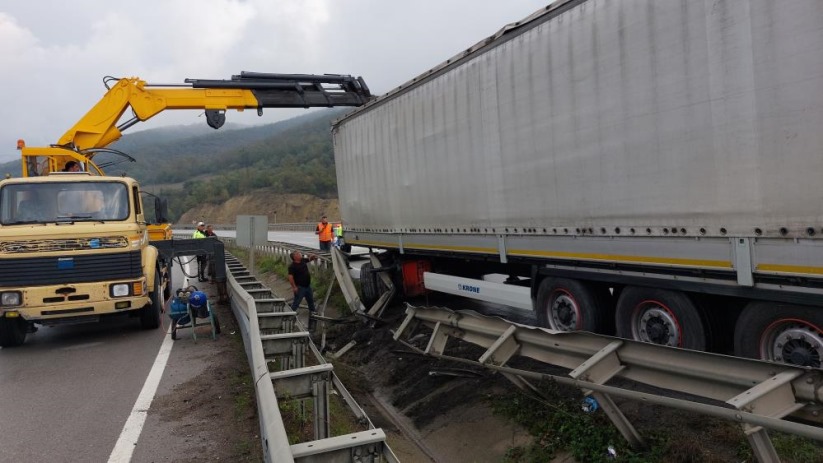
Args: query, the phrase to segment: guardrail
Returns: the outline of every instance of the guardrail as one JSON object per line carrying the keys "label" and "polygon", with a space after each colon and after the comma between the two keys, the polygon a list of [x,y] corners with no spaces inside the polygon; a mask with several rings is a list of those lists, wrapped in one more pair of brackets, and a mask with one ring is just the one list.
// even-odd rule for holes
{"label": "guardrail", "polygon": [[[259,281],[235,258],[227,253],[228,284],[232,308],[242,334],[256,390],[262,444],[265,461],[279,463],[338,463],[342,462],[363,463],[399,462],[388,445],[383,430],[375,427],[334,373],[332,365],[327,362],[314,345],[295,312],[287,310],[285,302]],[[314,441],[289,445],[285,427],[279,411],[278,400],[300,400],[305,407],[310,401],[313,408]],[[367,425],[367,430],[339,436],[330,436],[329,393],[333,387],[341,396],[358,419]],[[271,371],[269,366],[279,366],[279,370]]]}
{"label": "guardrail", "polygon": [[[613,395],[732,420],[741,424],[756,457],[762,462],[780,462],[766,430],[771,429],[823,441],[823,414],[823,370],[686,350],[581,332],[559,332],[517,324],[500,318],[484,316],[471,311],[454,311],[438,307],[419,308],[408,306],[406,318],[395,333],[395,341],[414,336],[414,328],[422,324],[431,329],[427,346],[421,349],[407,342],[403,343],[421,354],[479,365],[500,372],[522,389],[537,390],[527,380],[550,380],[580,388],[594,397],[627,441],[637,447],[642,446],[642,438],[609,396]],[[568,376],[552,375],[508,367],[507,362],[516,355],[529,357],[538,361],[571,369]],[[445,352],[449,339],[465,341],[488,349],[477,359],[467,359]],[[625,386],[606,385],[612,378],[622,378],[680,393],[681,397],[666,397],[665,391],[655,394],[637,392]],[[789,421],[789,417],[813,423],[817,426]],[[682,397],[682,393],[700,397],[703,401]]]}
{"label": "guardrail", "polygon": [[[296,223],[268,223],[268,230],[273,231],[315,231],[318,222],[300,222]],[[236,224],[232,223],[217,223],[212,224],[214,229],[219,230],[236,230]],[[172,228],[182,230],[192,230],[197,227],[193,224],[175,224]]]}
{"label": "guardrail", "polygon": [[[318,249],[299,245],[291,243],[272,241],[268,241],[267,245],[258,246],[254,246],[255,253],[284,259],[288,262],[289,254],[294,251],[299,251],[304,254],[315,254],[319,259],[310,263],[310,265],[316,265],[325,268],[329,268],[331,264],[331,256],[329,252],[323,251],[319,251]],[[220,237],[221,241],[231,246],[238,247],[235,238],[224,237]],[[250,249],[245,247],[242,249]]]}

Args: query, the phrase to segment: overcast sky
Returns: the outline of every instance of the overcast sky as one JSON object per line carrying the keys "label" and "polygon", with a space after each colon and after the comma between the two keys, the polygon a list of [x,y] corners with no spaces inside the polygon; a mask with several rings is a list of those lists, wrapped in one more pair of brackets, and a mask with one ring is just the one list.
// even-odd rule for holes
{"label": "overcast sky", "polygon": [[[104,95],[103,76],[137,76],[151,83],[181,83],[186,78],[227,79],[241,71],[288,73],[337,73],[363,76],[374,94],[382,94],[492,34],[506,24],[521,19],[549,4],[550,0],[262,0],[145,0],[137,2],[86,0],[1,1],[0,7],[0,162],[17,158],[16,139],[24,138],[28,146],[46,146],[54,142]],[[165,125],[205,123],[199,111],[167,111],[129,130],[133,131]],[[296,115],[295,110],[268,109],[260,119],[254,111],[227,114],[228,121],[242,124],[269,123]]]}

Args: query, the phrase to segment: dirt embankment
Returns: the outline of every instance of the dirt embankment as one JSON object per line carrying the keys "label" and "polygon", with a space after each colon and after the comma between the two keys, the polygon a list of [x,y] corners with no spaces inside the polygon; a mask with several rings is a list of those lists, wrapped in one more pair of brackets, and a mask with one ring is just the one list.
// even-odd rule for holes
{"label": "dirt embankment", "polygon": [[318,221],[323,214],[327,215],[330,221],[339,220],[340,216],[337,198],[326,199],[306,194],[276,194],[264,188],[245,195],[234,197],[221,204],[201,204],[185,212],[177,223],[188,224],[198,221],[217,224],[235,223],[237,215],[264,215],[268,216],[269,223],[289,223]]}

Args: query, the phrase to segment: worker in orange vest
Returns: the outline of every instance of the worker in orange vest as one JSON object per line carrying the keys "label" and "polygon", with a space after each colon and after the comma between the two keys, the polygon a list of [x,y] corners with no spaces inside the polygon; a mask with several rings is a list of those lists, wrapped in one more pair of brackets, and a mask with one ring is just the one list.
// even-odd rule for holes
{"label": "worker in orange vest", "polygon": [[333,237],[332,225],[328,221],[325,215],[321,217],[321,222],[317,224],[315,234],[319,235],[319,247],[321,251],[330,251]]}

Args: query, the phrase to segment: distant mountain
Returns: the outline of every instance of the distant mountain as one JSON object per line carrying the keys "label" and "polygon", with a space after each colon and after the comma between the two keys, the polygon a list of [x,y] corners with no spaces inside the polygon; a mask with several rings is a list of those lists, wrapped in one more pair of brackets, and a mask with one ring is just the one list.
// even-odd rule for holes
{"label": "distant mountain", "polygon": [[3,176],[8,175],[14,177],[18,177],[22,175],[22,170],[21,161],[18,157],[18,159],[4,163],[0,163],[0,172]]}
{"label": "distant mountain", "polygon": [[[206,203],[220,203],[231,197],[264,187],[275,193],[303,193],[328,198],[337,197],[331,134],[331,121],[343,115],[347,109],[330,109],[310,113],[272,124],[249,127],[227,125],[216,131],[204,125],[167,127],[147,130],[128,134],[109,147],[132,156],[137,162],[122,162],[124,158],[108,153],[97,154],[93,160],[100,166],[113,164],[103,169],[110,175],[124,174],[136,178],[148,191],[168,197],[170,201],[170,213],[174,219],[195,205]],[[0,164],[0,172],[20,176],[20,161]]]}
{"label": "distant mountain", "polygon": [[[110,147],[134,157],[137,162],[123,162],[107,169],[107,173],[124,173],[137,179],[145,185],[175,183],[189,179],[193,175],[208,175],[224,172],[226,161],[237,167],[237,161],[231,158],[239,157],[244,147],[257,145],[306,124],[320,123],[328,134],[331,120],[341,115],[342,111],[331,110],[314,112],[276,123],[259,126],[246,127],[227,124],[218,131],[203,125],[169,127],[149,130],[127,135]],[[95,162],[99,163],[118,160],[116,156],[105,154],[95,156]]]}

